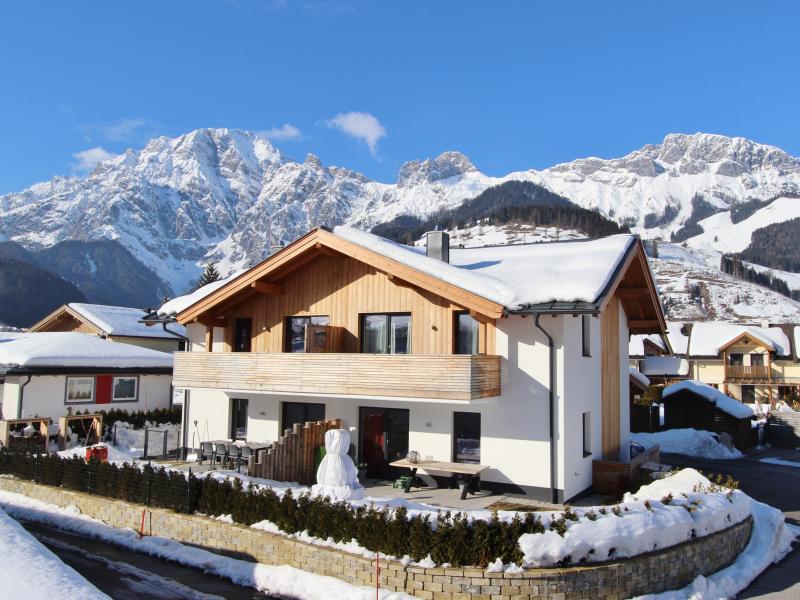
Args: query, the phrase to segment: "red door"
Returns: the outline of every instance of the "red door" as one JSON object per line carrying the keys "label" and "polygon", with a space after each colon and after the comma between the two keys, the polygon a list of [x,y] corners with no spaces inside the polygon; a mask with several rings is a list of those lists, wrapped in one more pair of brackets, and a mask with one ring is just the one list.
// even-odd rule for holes
{"label": "red door", "polygon": [[364,460],[367,464],[367,476],[377,478],[383,477],[385,469],[384,446],[385,439],[384,416],[381,414],[364,414],[362,417],[362,438],[363,444],[362,455]]}

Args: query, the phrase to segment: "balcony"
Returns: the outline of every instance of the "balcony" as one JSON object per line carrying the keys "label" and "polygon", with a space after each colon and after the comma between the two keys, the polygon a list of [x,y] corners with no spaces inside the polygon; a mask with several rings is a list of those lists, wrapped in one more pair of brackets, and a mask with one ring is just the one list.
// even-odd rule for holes
{"label": "balcony", "polygon": [[174,387],[201,388],[248,392],[433,399],[464,402],[500,395],[500,357],[488,355],[405,355],[341,353],[233,353],[175,352],[173,383]]}
{"label": "balcony", "polygon": [[727,381],[739,381],[766,382],[770,380],[770,366],[764,365],[747,366],[741,365],[725,365],[725,377]]}

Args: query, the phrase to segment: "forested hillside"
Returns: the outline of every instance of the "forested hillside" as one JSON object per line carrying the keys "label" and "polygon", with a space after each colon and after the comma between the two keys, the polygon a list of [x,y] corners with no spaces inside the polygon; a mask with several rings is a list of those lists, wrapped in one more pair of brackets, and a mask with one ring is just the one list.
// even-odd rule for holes
{"label": "forested hillside", "polygon": [[476,197],[453,209],[440,211],[425,219],[409,215],[401,215],[391,221],[374,226],[372,233],[407,244],[419,238],[426,232],[438,226],[444,229],[462,229],[483,222],[498,225],[510,223],[524,223],[578,230],[590,237],[600,237],[628,231],[627,227],[621,226],[596,212],[579,207],[565,198],[531,182],[510,181],[486,190]]}

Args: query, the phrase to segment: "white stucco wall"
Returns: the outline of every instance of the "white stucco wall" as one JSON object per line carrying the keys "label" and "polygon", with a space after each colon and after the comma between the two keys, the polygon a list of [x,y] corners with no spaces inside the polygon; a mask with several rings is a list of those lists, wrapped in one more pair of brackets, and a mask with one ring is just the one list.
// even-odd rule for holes
{"label": "white stucco wall", "polygon": [[[190,341],[188,351],[202,352],[206,351],[206,326],[199,323],[191,323],[186,325],[186,334]],[[221,352],[225,350],[224,345],[224,328],[220,327],[213,327],[213,334],[212,352]]]}
{"label": "white stucco wall", "polygon": [[[66,414],[67,406],[72,406],[75,411],[96,411],[116,408],[130,411],[147,410],[169,407],[171,395],[171,375],[139,375],[138,402],[116,402],[104,404],[82,404],[75,403],[65,404],[66,382],[66,375],[33,375],[29,383],[24,387],[22,412],[21,417],[25,418],[37,416],[55,419]],[[21,385],[27,380],[27,376],[7,376],[3,392],[3,419],[17,419]]]}

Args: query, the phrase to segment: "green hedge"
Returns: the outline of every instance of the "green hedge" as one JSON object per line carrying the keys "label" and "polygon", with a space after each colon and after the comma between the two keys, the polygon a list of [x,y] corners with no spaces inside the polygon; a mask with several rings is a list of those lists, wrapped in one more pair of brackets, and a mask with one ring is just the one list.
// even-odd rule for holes
{"label": "green hedge", "polygon": [[155,426],[163,424],[179,424],[181,420],[181,410],[178,406],[171,408],[157,409],[146,411],[141,411],[129,412],[123,409],[112,409],[108,411],[99,411],[103,416],[103,424],[112,430],[115,423],[119,421],[130,423],[136,428],[140,429],[144,428],[146,421]]}
{"label": "green hedge", "polygon": [[[285,533],[290,534],[306,531],[314,537],[342,542],[356,541],[370,551],[401,557],[408,555],[417,562],[429,555],[437,563],[449,563],[454,566],[474,565],[483,567],[499,557],[505,562],[521,563],[522,557],[517,540],[522,534],[543,532],[545,528],[540,519],[528,513],[524,520],[517,516],[510,522],[501,522],[495,513],[489,521],[472,521],[459,514],[442,513],[434,520],[417,515],[410,517],[403,506],[392,511],[370,507],[353,507],[344,502],[334,503],[324,498],[289,492],[280,495],[270,488],[245,487],[240,480],[219,480],[196,477],[192,474],[124,464],[119,465],[78,458],[63,459],[55,455],[29,455],[0,452],[0,472],[40,483],[186,513],[199,512],[210,516],[231,515],[234,522],[248,526],[266,520],[273,522]],[[558,521],[554,520],[548,527],[558,530]]]}

